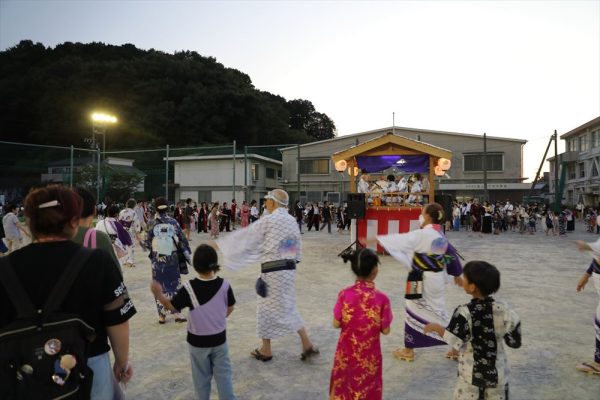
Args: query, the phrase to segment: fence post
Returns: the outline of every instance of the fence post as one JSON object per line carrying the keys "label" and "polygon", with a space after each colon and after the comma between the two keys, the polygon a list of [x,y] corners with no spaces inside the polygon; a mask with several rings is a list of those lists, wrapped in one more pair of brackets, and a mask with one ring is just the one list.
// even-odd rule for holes
{"label": "fence post", "polygon": [[245,189],[244,200],[248,201],[249,199],[248,175],[248,171],[247,158],[248,154],[247,152],[248,148],[247,144],[245,147],[244,145],[244,185]]}
{"label": "fence post", "polygon": [[72,144],[70,147],[70,178],[69,180],[71,189],[73,186],[73,177],[74,159],[74,147]]}
{"label": "fence post", "polygon": [[[236,153],[236,140],[234,140],[233,143],[233,172],[232,191],[232,199],[235,199],[235,191],[236,177],[235,173]],[[235,218],[235,216],[232,217]]]}
{"label": "fence post", "polygon": [[100,155],[100,151],[99,147],[96,147],[97,163],[97,202],[100,203],[101,203],[100,194],[100,162],[101,164]]}
{"label": "fence post", "polygon": [[168,191],[169,171],[169,146],[167,143],[166,148],[166,159],[165,157],[166,162],[166,166],[165,183],[165,198],[167,201],[168,203]]}
{"label": "fence post", "polygon": [[300,144],[298,144],[297,147],[297,199],[299,202],[300,198]]}

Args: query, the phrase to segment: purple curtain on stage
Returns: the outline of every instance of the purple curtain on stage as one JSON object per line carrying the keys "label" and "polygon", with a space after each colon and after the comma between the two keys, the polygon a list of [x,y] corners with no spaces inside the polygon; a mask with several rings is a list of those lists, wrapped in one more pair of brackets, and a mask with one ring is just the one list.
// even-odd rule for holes
{"label": "purple curtain on stage", "polygon": [[378,172],[390,168],[395,168],[404,173],[425,173],[429,171],[429,155],[385,155],[383,156],[356,156],[358,167],[366,173]]}

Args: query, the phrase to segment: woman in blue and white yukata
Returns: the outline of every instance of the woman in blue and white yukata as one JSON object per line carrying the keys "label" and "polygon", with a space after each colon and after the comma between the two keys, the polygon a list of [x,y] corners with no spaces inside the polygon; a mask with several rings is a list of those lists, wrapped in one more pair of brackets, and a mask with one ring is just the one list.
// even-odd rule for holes
{"label": "woman in blue and white yukata", "polygon": [[[576,245],[580,251],[588,251],[592,252],[593,259],[592,262],[584,274],[578,282],[577,287],[578,292],[583,290],[591,277],[594,285],[594,286],[600,298],[600,238],[595,242],[591,243],[587,243],[583,241],[576,241]],[[581,362],[576,368],[580,371],[600,376],[600,299],[597,307],[594,321],[595,323],[595,346],[594,361],[590,362]]]}
{"label": "woman in blue and white yukata", "polygon": [[[163,292],[167,298],[171,299],[182,286],[181,281],[180,264],[179,260],[178,249],[182,249],[187,262],[191,264],[190,247],[181,227],[175,219],[167,215],[168,205],[167,200],[163,197],[155,199],[156,215],[147,223],[147,237],[145,243],[145,247],[151,249],[150,257],[152,264],[152,273],[153,279],[161,284]],[[158,314],[158,322],[163,325],[166,321],[166,316],[169,311],[165,308],[155,298]],[[187,320],[179,313],[175,313],[175,322],[184,322]]]}
{"label": "woman in blue and white yukata", "polygon": [[[437,203],[430,203],[423,207],[423,211],[419,218],[421,228],[410,232],[377,236],[377,241],[393,257],[409,269],[405,298],[405,314],[404,348],[395,350],[393,354],[398,359],[406,361],[414,361],[414,349],[442,345],[446,344],[440,336],[435,333],[426,333],[422,330],[426,324],[434,322],[446,327],[450,319],[445,303],[445,287],[451,275],[454,279],[455,284],[462,287],[462,266],[458,258],[458,253],[441,232],[441,225],[444,220],[443,208]],[[445,355],[449,358],[457,359],[458,351],[452,350]]]}

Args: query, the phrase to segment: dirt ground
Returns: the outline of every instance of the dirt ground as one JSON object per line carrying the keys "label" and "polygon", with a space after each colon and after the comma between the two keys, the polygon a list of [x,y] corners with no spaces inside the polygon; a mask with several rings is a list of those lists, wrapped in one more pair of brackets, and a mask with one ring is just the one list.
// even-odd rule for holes
{"label": "dirt ground", "polygon": [[[565,238],[509,232],[499,235],[478,235],[462,231],[448,233],[449,239],[467,260],[483,259],[496,265],[502,273],[502,287],[495,297],[509,303],[522,318],[523,344],[520,349],[507,349],[511,371],[511,399],[599,400],[600,396],[600,377],[587,375],[574,370],[577,362],[593,360],[594,346],[593,316],[599,298],[591,281],[582,294],[575,291],[576,283],[591,261],[590,254],[578,253],[573,242],[578,239],[593,241],[599,236],[585,232],[581,224]],[[236,272],[222,269],[220,275],[229,280],[238,302],[228,322],[227,334],[234,374],[233,378],[236,395],[240,400],[301,399],[327,399],[330,373],[339,332],[331,327],[332,309],[339,290],[352,284],[354,279],[349,267],[336,255],[350,243],[349,235],[333,232],[306,232],[303,236],[303,259],[298,268],[297,288],[298,306],[312,339],[322,353],[307,363],[300,361],[300,341],[296,335],[273,341],[274,360],[266,363],[255,360],[248,354],[260,344],[255,332],[255,301],[254,284],[260,266]],[[186,326],[169,320],[166,325],[159,325],[152,297],[148,289],[151,273],[147,255],[137,248],[138,267],[124,270],[126,283],[138,312],[131,322],[131,356],[136,373],[127,390],[128,399],[194,399],[186,336]],[[376,286],[388,295],[392,303],[394,318],[391,335],[382,337],[384,398],[413,400],[451,399],[456,377],[457,363],[444,358],[445,347],[418,350],[414,363],[396,361],[391,352],[403,343],[403,289],[407,271],[389,256],[383,258]],[[447,306],[449,311],[470,300],[461,288],[447,285]],[[192,247],[210,242],[207,234],[193,235]],[[217,398],[215,385],[211,398]]]}

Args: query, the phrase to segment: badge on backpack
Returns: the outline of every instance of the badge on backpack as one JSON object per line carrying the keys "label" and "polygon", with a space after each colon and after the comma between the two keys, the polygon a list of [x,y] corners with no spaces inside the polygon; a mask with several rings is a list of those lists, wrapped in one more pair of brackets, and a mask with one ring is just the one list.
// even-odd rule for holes
{"label": "badge on backpack", "polygon": [[50,339],[45,343],[44,348],[44,352],[48,355],[55,355],[59,353],[61,349],[62,345],[61,341],[57,339]]}

